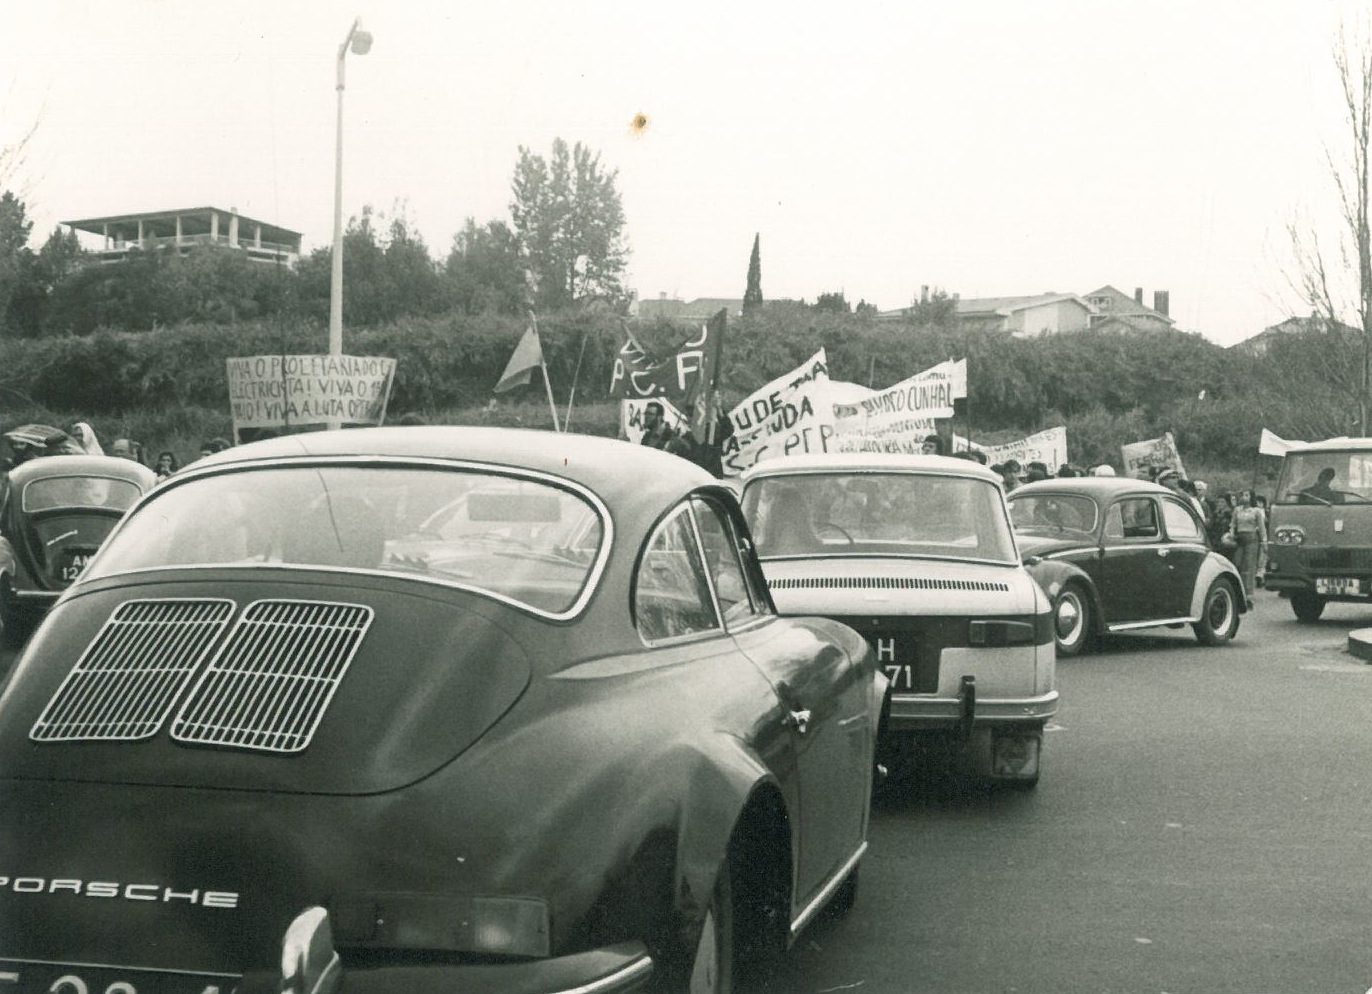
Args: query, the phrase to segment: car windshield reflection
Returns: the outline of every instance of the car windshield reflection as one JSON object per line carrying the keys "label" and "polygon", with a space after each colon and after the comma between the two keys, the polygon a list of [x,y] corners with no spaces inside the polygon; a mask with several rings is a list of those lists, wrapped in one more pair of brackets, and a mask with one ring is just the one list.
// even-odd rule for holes
{"label": "car windshield reflection", "polygon": [[549,612],[563,612],[576,602],[597,560],[604,530],[599,513],[586,498],[547,482],[462,470],[324,466],[262,468],[187,481],[164,492],[147,511],[130,520],[92,566],[91,576],[170,566],[294,565],[376,571],[460,583]]}

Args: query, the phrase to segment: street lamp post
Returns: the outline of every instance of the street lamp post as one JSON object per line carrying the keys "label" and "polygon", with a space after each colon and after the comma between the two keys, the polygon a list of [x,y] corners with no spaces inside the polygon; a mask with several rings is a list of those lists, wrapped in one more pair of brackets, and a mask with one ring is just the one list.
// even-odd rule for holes
{"label": "street lamp post", "polygon": [[367,54],[372,44],[372,35],[362,29],[360,16],[353,23],[338,52],[336,85],[337,106],[334,223],[330,304],[329,353],[335,356],[342,354],[343,213],[342,203],[343,125],[343,97],[345,86],[345,58],[349,49],[359,55]]}

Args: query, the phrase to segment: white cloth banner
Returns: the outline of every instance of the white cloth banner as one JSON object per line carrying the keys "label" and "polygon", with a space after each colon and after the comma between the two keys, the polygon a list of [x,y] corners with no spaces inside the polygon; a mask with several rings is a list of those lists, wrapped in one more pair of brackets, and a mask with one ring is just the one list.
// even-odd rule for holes
{"label": "white cloth banner", "polygon": [[689,425],[688,418],[669,401],[663,398],[649,399],[643,398],[621,400],[620,436],[636,444],[641,443],[644,432],[643,415],[649,403],[657,403],[663,407],[663,420],[667,426],[678,432],[684,432]]}
{"label": "white cloth banner", "polygon": [[999,464],[1011,459],[1017,460],[1023,467],[1032,462],[1043,462],[1050,475],[1055,474],[1060,466],[1067,462],[1067,432],[1065,427],[1061,426],[1036,433],[1021,440],[994,446],[984,446],[973,444],[972,448],[985,454],[989,464]]}
{"label": "white cloth banner", "polygon": [[834,415],[830,396],[826,351],[822,348],[800,366],[765,385],[746,398],[729,413],[735,433],[724,441],[721,452],[725,476],[737,475],[761,461],[782,456],[825,452],[827,440],[833,431]]}
{"label": "white cloth banner", "polygon": [[1121,449],[1125,476],[1144,479],[1148,479],[1154,475],[1153,470],[1174,469],[1184,477],[1185,471],[1172,432],[1165,432],[1160,438],[1122,445]]}
{"label": "white cloth banner", "polygon": [[1289,449],[1305,443],[1299,441],[1287,440],[1281,438],[1264,427],[1261,431],[1258,451],[1260,455],[1284,456]]}
{"label": "white cloth banner", "polygon": [[953,417],[953,400],[967,396],[966,359],[941,363],[883,390],[876,390],[836,405],[832,450],[850,452],[919,452],[924,437],[935,432],[934,419]]}

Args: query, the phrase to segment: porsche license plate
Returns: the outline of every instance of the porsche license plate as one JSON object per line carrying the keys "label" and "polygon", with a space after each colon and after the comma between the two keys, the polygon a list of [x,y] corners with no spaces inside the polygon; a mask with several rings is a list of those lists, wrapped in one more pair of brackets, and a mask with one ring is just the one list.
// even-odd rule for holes
{"label": "porsche license plate", "polygon": [[231,994],[238,989],[240,977],[228,975],[207,975],[143,971],[85,965],[65,965],[45,962],[0,960],[0,991],[22,994],[148,994]]}
{"label": "porsche license plate", "polygon": [[1367,592],[1367,584],[1364,579],[1353,577],[1317,577],[1315,581],[1315,590],[1317,594],[1331,596],[1364,596]]}

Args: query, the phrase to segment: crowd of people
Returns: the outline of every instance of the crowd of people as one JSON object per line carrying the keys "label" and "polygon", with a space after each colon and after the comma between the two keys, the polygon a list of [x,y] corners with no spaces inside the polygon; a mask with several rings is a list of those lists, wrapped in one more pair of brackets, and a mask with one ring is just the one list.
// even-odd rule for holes
{"label": "crowd of people", "polygon": [[[3,433],[5,448],[3,469],[7,471],[35,457],[54,455],[108,455],[132,460],[154,469],[159,479],[168,477],[179,471],[183,464],[177,454],[170,449],[160,450],[150,463],[144,444],[136,439],[125,437],[113,439],[107,449],[87,422],[75,422],[63,428],[32,424],[20,426]],[[201,458],[231,447],[227,439],[217,437],[203,441],[197,457]]]}

